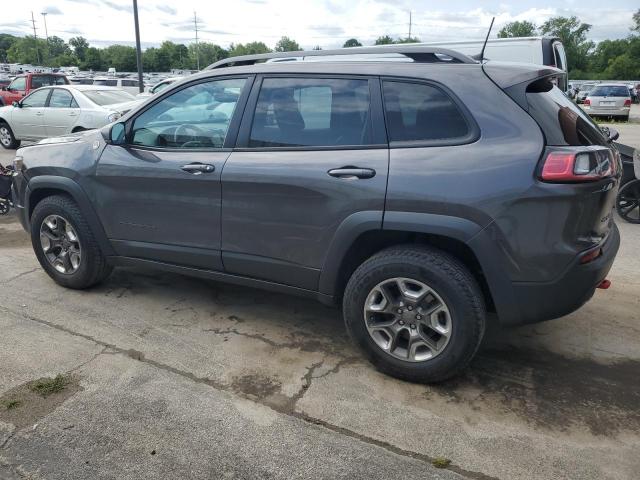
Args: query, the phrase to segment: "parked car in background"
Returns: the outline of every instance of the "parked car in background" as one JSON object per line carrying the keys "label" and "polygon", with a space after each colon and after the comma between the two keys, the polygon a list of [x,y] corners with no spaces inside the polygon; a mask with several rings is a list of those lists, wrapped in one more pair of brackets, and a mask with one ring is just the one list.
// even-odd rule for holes
{"label": "parked car in background", "polygon": [[22,75],[16,76],[7,87],[3,87],[0,91],[0,106],[5,105],[11,105],[15,101],[19,101],[27,95],[33,90],[46,86],[59,85],[67,85],[69,82],[66,76],[61,74],[45,73],[29,73]]}
{"label": "parked car in background", "polygon": [[8,86],[10,84],[12,79],[10,77],[0,74],[0,88]]}
{"label": "parked car in background", "polygon": [[71,85],[92,85],[94,81],[93,78],[89,77],[79,76],[75,76],[73,77],[68,77],[68,79]]}
{"label": "parked car in background", "polygon": [[632,103],[629,90],[627,86],[623,84],[607,83],[602,83],[591,89],[583,104],[583,108],[590,116],[598,116],[611,117],[628,121],[630,112],[631,104]]}
{"label": "parked car in background", "polygon": [[581,85],[580,84],[578,92],[575,99],[577,104],[582,104],[589,94],[589,93],[594,87],[598,85],[597,83],[585,83]]}
{"label": "parked car in background", "polygon": [[[242,288],[260,287],[341,305],[348,334],[377,368],[389,374],[413,381],[434,382],[456,375],[470,363],[482,340],[489,311],[504,325],[532,323],[567,315],[588,301],[607,276],[621,241],[612,213],[620,178],[620,159],[608,136],[556,86],[563,70],[535,65],[477,61],[453,50],[417,45],[397,45],[327,51],[280,53],[228,58],[165,90],[104,129],[20,149],[15,158],[14,203],[23,227],[30,233],[36,257],[50,278],[66,288],[83,289],[100,283],[118,265],[138,265],[231,282]],[[351,54],[376,56],[382,52],[405,57],[399,61],[331,61]],[[275,58],[292,58],[301,54],[321,61],[263,62]]]}
{"label": "parked car in background", "polygon": [[137,79],[123,78],[95,77],[93,81],[92,85],[100,86],[104,86],[115,87],[128,92],[134,95],[140,93],[139,85],[139,81]]}
{"label": "parked car in background", "polygon": [[171,77],[161,81],[150,87],[145,92],[136,94],[138,98],[147,98],[153,95],[158,93],[173,83],[177,81],[182,79],[184,77]]}
{"label": "parked car in background", "polygon": [[132,95],[119,89],[111,87],[78,85],[72,86],[44,87],[33,92],[15,105],[0,107],[0,144],[7,149],[17,148],[22,140],[35,141],[60,135],[98,128],[115,121],[140,102]]}

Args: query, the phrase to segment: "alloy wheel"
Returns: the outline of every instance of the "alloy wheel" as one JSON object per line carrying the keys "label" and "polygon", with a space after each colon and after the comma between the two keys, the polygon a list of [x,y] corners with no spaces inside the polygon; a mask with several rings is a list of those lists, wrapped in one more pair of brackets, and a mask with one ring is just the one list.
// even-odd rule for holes
{"label": "alloy wheel", "polygon": [[375,286],[367,296],[364,308],[364,320],[369,334],[378,347],[391,356],[409,362],[420,362],[429,360],[442,353],[449,342],[452,332],[452,320],[449,308],[439,294],[427,284],[414,279],[398,277],[386,280]]}
{"label": "alloy wheel", "polygon": [[5,146],[8,147],[12,142],[12,136],[7,126],[0,126],[0,143]]}
{"label": "alloy wheel", "polygon": [[76,272],[80,265],[82,256],[80,243],[76,231],[68,221],[59,215],[49,215],[43,221],[40,228],[40,241],[43,252],[50,264],[59,272],[63,274],[72,274]]}

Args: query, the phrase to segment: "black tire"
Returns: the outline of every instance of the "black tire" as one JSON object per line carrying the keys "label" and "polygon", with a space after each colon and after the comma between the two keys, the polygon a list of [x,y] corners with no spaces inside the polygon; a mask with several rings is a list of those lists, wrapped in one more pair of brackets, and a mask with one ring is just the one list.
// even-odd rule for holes
{"label": "black tire", "polygon": [[[457,375],[466,368],[478,349],[484,334],[485,326],[485,313],[484,299],[480,288],[468,269],[456,258],[449,254],[431,247],[407,245],[388,248],[370,258],[357,268],[348,282],[343,299],[343,313],[347,331],[352,339],[376,368],[384,373],[408,381],[424,383],[440,382]],[[439,354],[427,360],[412,362],[397,358],[381,348],[371,336],[365,323],[364,308],[369,293],[383,281],[398,277],[410,278],[428,285],[445,302],[451,317],[451,332],[448,342]]]}
{"label": "black tire", "polygon": [[[6,149],[16,149],[20,147],[21,141],[16,139],[14,134],[8,124],[4,122],[0,122],[0,145]],[[3,137],[7,139],[8,140],[3,140]]]}
{"label": "black tire", "polygon": [[[57,195],[43,198],[35,207],[31,218],[31,234],[32,246],[41,265],[48,275],[58,284],[65,287],[75,289],[85,289],[100,283],[110,275],[112,268],[107,262],[99,246],[91,229],[76,204],[71,198],[61,195]],[[56,215],[64,218],[73,228],[77,234],[81,250],[81,256],[80,263],[75,272],[66,274],[58,272],[45,255],[40,239],[40,229],[45,219],[51,215]]]}
{"label": "black tire", "polygon": [[635,224],[640,224],[640,179],[634,179],[623,185],[618,194],[616,200],[616,209],[619,215],[627,222]]}

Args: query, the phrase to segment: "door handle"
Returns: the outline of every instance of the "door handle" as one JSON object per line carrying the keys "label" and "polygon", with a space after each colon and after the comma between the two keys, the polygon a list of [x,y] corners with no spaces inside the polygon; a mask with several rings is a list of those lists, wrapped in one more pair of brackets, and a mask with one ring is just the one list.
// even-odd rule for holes
{"label": "door handle", "polygon": [[184,165],[181,168],[182,170],[196,175],[204,173],[210,173],[215,171],[215,166],[210,164],[194,163],[190,164]]}
{"label": "door handle", "polygon": [[69,114],[68,112],[68,116],[73,116],[71,117],[76,116],[78,115],[78,114],[74,112],[70,112]]}
{"label": "door handle", "polygon": [[35,115],[38,116],[42,116],[43,114],[43,112],[36,112]]}
{"label": "door handle", "polygon": [[360,179],[368,179],[373,177],[376,175],[376,171],[374,169],[353,167],[347,167],[332,169],[327,172],[330,176],[338,178],[347,179],[359,178]]}

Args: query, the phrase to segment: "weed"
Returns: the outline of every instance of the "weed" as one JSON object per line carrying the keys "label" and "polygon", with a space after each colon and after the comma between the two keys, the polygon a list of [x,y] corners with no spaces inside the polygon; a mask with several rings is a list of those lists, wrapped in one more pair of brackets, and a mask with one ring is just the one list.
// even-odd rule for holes
{"label": "weed", "polygon": [[29,386],[30,390],[37,393],[43,397],[46,397],[52,394],[57,393],[65,389],[65,388],[69,382],[69,380],[65,375],[59,374],[54,378],[46,378],[34,381]]}

